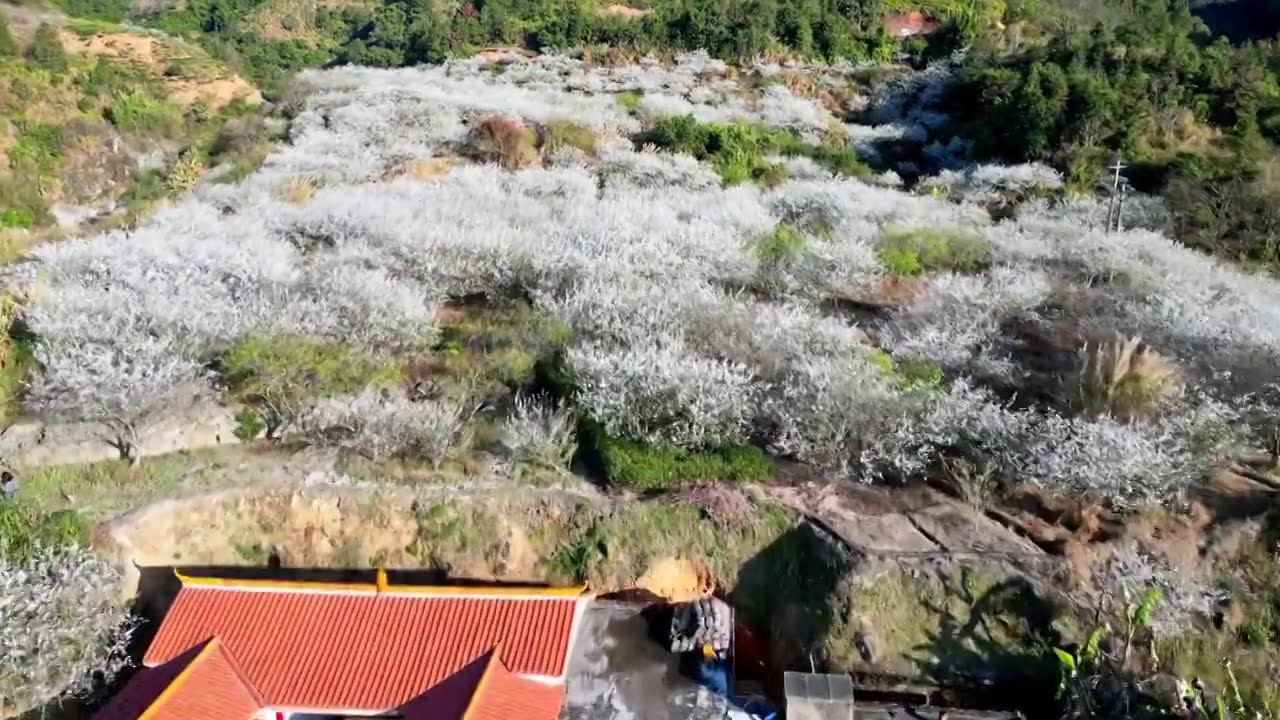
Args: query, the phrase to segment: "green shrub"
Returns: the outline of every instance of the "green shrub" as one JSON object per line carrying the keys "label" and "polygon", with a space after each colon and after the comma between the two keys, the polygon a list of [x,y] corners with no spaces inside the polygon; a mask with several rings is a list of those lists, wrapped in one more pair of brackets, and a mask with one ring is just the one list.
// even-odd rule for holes
{"label": "green shrub", "polygon": [[753,251],[756,257],[763,263],[774,264],[787,261],[796,257],[805,249],[806,240],[803,234],[793,226],[786,223],[779,223],[772,232],[766,235],[755,244]]}
{"label": "green shrub", "polygon": [[236,425],[234,432],[235,436],[242,442],[250,442],[258,438],[266,428],[266,423],[258,413],[249,408],[243,408],[235,415]]}
{"label": "green shrub", "polygon": [[169,191],[173,193],[180,193],[191,189],[197,184],[205,168],[199,153],[190,148],[180,153],[166,174],[165,183]]}
{"label": "green shrub", "polygon": [[766,188],[774,188],[780,185],[787,180],[790,174],[787,166],[781,163],[766,163],[764,167],[757,173],[757,180],[759,184]]}
{"label": "green shrub", "polygon": [[912,390],[921,389],[926,390],[939,387],[943,382],[944,378],[942,370],[935,362],[923,356],[913,354],[899,359],[895,369],[895,374],[901,387],[906,390]]}
{"label": "green shrub", "polygon": [[29,168],[5,175],[0,173],[0,206],[15,213],[19,220],[28,215],[32,218],[32,226],[42,226],[52,222],[52,216],[48,205],[41,192],[41,174],[36,170]]}
{"label": "green shrub", "polygon": [[40,24],[27,51],[28,58],[36,65],[45,69],[54,74],[62,74],[66,72],[68,67],[68,61],[56,29],[46,22]]}
{"label": "green shrub", "polygon": [[512,305],[469,308],[464,317],[442,329],[435,350],[445,357],[451,375],[473,378],[491,386],[498,385],[516,389],[540,382],[540,364],[550,361],[570,340],[570,328],[564,324],[553,320],[522,302]]}
{"label": "green shrub", "polygon": [[120,199],[120,205],[124,206],[123,219],[129,224],[134,224],[158,202],[170,194],[167,173],[155,168],[148,168],[134,172],[129,178],[128,184]]}
{"label": "green shrub", "polygon": [[1270,634],[1262,624],[1251,620],[1242,624],[1240,628],[1240,638],[1247,645],[1254,648],[1266,648],[1270,641]]}
{"label": "green shrub", "polygon": [[884,243],[876,252],[877,258],[887,274],[895,276],[915,276],[923,273],[924,269],[917,250],[907,245],[896,243]]}
{"label": "green shrub", "polygon": [[99,57],[88,72],[80,73],[77,78],[77,84],[84,95],[96,102],[100,96],[110,98],[119,93],[142,88],[153,88],[157,93],[161,90],[155,86],[159,83],[141,64],[135,64],[107,57]]}
{"label": "green shrub", "polygon": [[797,153],[809,157],[830,171],[839,175],[855,178],[868,179],[872,174],[871,168],[861,161],[853,148],[846,146],[838,146],[830,144],[810,145],[803,152]]}
{"label": "green shrub", "polygon": [[20,397],[25,388],[29,376],[36,366],[33,351],[33,338],[19,318],[20,308],[16,299],[9,293],[0,294],[0,424],[15,411]]}
{"label": "green shrub", "polygon": [[957,231],[944,231],[927,228],[901,229],[889,228],[882,235],[877,246],[877,256],[885,270],[890,275],[909,276],[918,275],[927,271],[948,270],[959,272],[978,272],[989,266],[991,253],[989,244],[977,236]]}
{"label": "green shrub", "polygon": [[14,168],[27,167],[32,168],[41,173],[47,173],[56,166],[62,155],[62,140],[60,127],[51,123],[20,123],[15,145],[8,150],[8,158]]}
{"label": "green shrub", "polygon": [[642,95],[636,92],[627,91],[618,94],[615,99],[618,104],[629,112],[635,112],[640,106],[642,99]]}
{"label": "green shrub", "polygon": [[296,30],[299,26],[299,20],[294,15],[287,15],[281,19],[280,23],[282,28],[287,31],[291,31]]}
{"label": "green shrub", "polygon": [[0,503],[0,557],[12,561],[26,558],[37,545],[62,546],[72,544],[86,544],[88,539],[88,528],[75,511],[65,510],[43,513],[14,502]]}
{"label": "green shrub", "polygon": [[712,165],[727,186],[752,181],[767,185],[779,184],[785,177],[785,169],[765,160],[767,154],[809,157],[836,173],[856,177],[867,177],[870,173],[869,168],[861,162],[851,148],[809,143],[792,132],[761,125],[750,125],[743,123],[700,123],[691,115],[660,118],[644,140],[666,149],[691,155]]}
{"label": "green shrub", "polygon": [[172,133],[179,125],[180,114],[175,106],[163,99],[157,98],[148,92],[140,90],[116,91],[106,113],[106,118],[119,130],[163,134]]}
{"label": "green shrub", "polygon": [[284,423],[296,417],[310,400],[353,393],[369,386],[392,387],[402,382],[402,371],[394,360],[376,355],[367,348],[300,336],[269,336],[254,335],[240,339],[220,359],[219,365],[231,399],[251,406],[261,413],[270,436]]}
{"label": "green shrub", "polygon": [[612,485],[641,489],[661,489],[687,482],[718,480],[743,482],[764,480],[776,472],[775,463],[760,449],[751,445],[732,444],[704,450],[690,450],[667,444],[653,444],[611,436],[595,421],[585,420],[579,430],[580,447],[597,460],[607,482]]}
{"label": "green shrub", "polygon": [[880,371],[884,376],[895,376],[894,362],[892,356],[885,350],[878,348],[872,348],[868,354],[868,359],[871,365]]}
{"label": "green shrub", "polygon": [[18,48],[17,43],[10,31],[8,23],[7,16],[2,12],[0,12],[0,57],[15,57],[18,53]]}
{"label": "green shrub", "polygon": [[20,228],[24,229],[31,228],[34,223],[34,218],[31,212],[23,209],[7,209],[0,212],[0,228]]}
{"label": "green shrub", "polygon": [[543,129],[541,140],[541,148],[544,155],[550,155],[564,147],[573,147],[589,155],[595,154],[597,147],[597,140],[595,134],[589,127],[570,121],[558,119],[549,121]]}

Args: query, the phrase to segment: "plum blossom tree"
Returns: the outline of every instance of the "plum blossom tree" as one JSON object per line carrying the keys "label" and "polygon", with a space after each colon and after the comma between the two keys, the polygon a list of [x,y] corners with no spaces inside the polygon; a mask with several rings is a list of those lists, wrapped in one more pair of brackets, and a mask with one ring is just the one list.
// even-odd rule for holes
{"label": "plum blossom tree", "polygon": [[72,546],[57,548],[44,546],[22,559],[0,558],[0,713],[23,712],[59,697],[78,697],[90,693],[97,683],[106,682],[129,664],[127,644],[136,625],[120,596],[118,574],[110,563],[87,548]]}
{"label": "plum blossom tree", "polygon": [[[127,455],[141,425],[186,388],[207,386],[202,369],[244,335],[292,334],[373,345],[393,353],[432,345],[437,304],[446,296],[522,297],[572,330],[568,358],[578,379],[577,409],[601,421],[612,433],[697,447],[751,437],[782,453],[865,481],[920,473],[945,454],[968,453],[1005,475],[1070,492],[1092,491],[1120,505],[1170,498],[1221,454],[1203,451],[1204,425],[1222,424],[1224,402],[1280,381],[1280,282],[1208,259],[1149,228],[1108,234],[1086,219],[1101,207],[1081,202],[1026,201],[997,223],[983,205],[993,197],[1035,195],[1057,189],[1062,179],[1041,166],[977,167],[923,180],[940,188],[938,197],[805,169],[773,188],[722,185],[715,171],[691,157],[637,147],[643,117],[669,111],[782,125],[802,134],[826,130],[833,118],[817,101],[778,90],[761,93],[704,56],[691,55],[669,65],[650,58],[630,66],[602,67],[552,55],[492,72],[476,60],[392,71],[350,67],[305,74],[312,91],[285,145],[240,184],[203,186],[133,231],[45,245],[12,278],[23,288],[40,368],[28,400],[36,411],[100,421]],[[1140,336],[1186,364],[1188,392],[1177,409],[1135,422],[1083,417],[1030,401],[1056,389],[1029,387],[1028,358],[1008,350],[1008,327],[1016,320],[1052,334]],[[306,431],[313,437],[380,456],[419,446],[435,458],[448,446],[465,411],[366,392],[313,407]],[[599,136],[598,150],[515,171],[459,161],[428,179],[386,172],[416,159],[456,156],[474,121],[496,112],[532,127],[569,116]],[[951,78],[944,62],[889,84],[872,103],[872,127],[844,126],[838,136],[859,149],[885,138],[936,145],[941,163],[962,152],[934,107]],[[982,266],[909,278],[888,276],[876,245],[889,227],[944,227],[978,237],[991,252]],[[921,357],[944,371],[937,387],[906,389],[895,374],[901,362]],[[306,203],[283,203],[276,190],[296,177],[316,178],[320,187]],[[841,68],[822,68],[819,83],[841,83]],[[761,248],[771,232],[783,247]]]}

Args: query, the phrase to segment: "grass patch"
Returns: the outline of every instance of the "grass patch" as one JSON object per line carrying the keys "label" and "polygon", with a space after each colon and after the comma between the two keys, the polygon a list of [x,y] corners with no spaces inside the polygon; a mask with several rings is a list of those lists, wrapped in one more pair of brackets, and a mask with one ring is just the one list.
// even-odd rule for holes
{"label": "grass patch", "polygon": [[0,228],[7,229],[29,229],[34,225],[35,221],[33,214],[29,211],[24,209],[6,209],[0,212]]}
{"label": "grass patch", "polygon": [[105,114],[106,119],[121,131],[170,135],[181,125],[181,114],[176,106],[168,101],[141,90],[127,90],[115,92]]}
{"label": "grass patch", "polygon": [[524,302],[507,305],[489,305],[468,307],[458,319],[442,327],[436,350],[438,361],[435,365],[424,365],[418,373],[411,372],[411,381],[418,381],[434,374],[442,374],[450,383],[463,381],[478,384],[477,390],[485,392],[503,389],[516,390],[538,383],[540,365],[544,366],[571,340],[571,330],[567,325],[550,319]]}
{"label": "grass patch", "polygon": [[629,112],[633,113],[639,108],[642,101],[642,94],[632,91],[625,91],[615,96],[615,100],[619,106],[623,108]]}
{"label": "grass patch", "polygon": [[88,540],[88,527],[74,510],[58,510],[50,512],[41,512],[33,508],[13,503],[0,503],[0,557],[9,560],[20,560],[29,556],[36,546],[43,545],[61,546],[71,544],[86,544]]}
{"label": "grass patch", "polygon": [[41,173],[50,172],[58,163],[62,156],[61,127],[50,123],[19,123],[17,136],[14,144],[8,151],[8,158],[13,168],[26,167],[33,168]]}
{"label": "grass patch", "polygon": [[357,392],[367,386],[393,387],[403,382],[403,376],[399,364],[394,359],[378,355],[367,348],[351,344],[332,342],[301,336],[268,336],[254,335],[240,339],[220,358],[219,367],[227,384],[227,395],[230,400],[247,404],[260,413],[270,435],[285,422],[297,416],[308,402],[320,398]]}
{"label": "grass patch", "polygon": [[32,338],[17,319],[18,311],[17,301],[10,295],[0,295],[0,422],[16,413],[21,395],[28,377],[35,367],[35,362],[32,346]]}
{"label": "grass patch", "polygon": [[1155,649],[1162,670],[1183,678],[1201,678],[1212,692],[1230,692],[1231,682],[1224,662],[1230,662],[1244,704],[1252,708],[1280,707],[1280,686],[1275,683],[1275,639],[1280,637],[1280,565],[1274,559],[1274,539],[1265,532],[1254,541],[1243,546],[1237,555],[1216,564],[1218,586],[1228,593],[1230,607],[1240,620],[1237,630],[1225,622],[1221,628],[1199,623],[1189,632],[1179,637],[1157,638]]}
{"label": "grass patch", "polygon": [[641,489],[661,489],[689,482],[720,480],[739,482],[760,481],[773,476],[777,470],[774,462],[760,449],[750,445],[732,444],[705,450],[690,450],[667,444],[652,444],[611,436],[595,421],[586,420],[579,429],[580,447],[598,462],[607,482],[612,485]]}
{"label": "grass patch", "polygon": [[900,387],[905,390],[930,390],[941,386],[944,380],[944,376],[942,370],[938,364],[926,357],[914,354],[900,358],[895,365],[894,372]]}
{"label": "grass patch", "polygon": [[73,17],[66,17],[64,21],[62,27],[82,37],[89,37],[101,33],[116,33],[129,32],[126,27],[118,23],[102,20]]}
{"label": "grass patch", "polygon": [[455,564],[460,556],[467,556],[477,559],[483,558],[490,567],[499,565],[508,534],[503,531],[500,518],[487,507],[477,502],[458,503],[446,500],[422,505],[416,515],[417,531],[414,539],[405,549],[406,554],[414,558],[423,566],[442,568],[448,568]]}
{"label": "grass patch", "polygon": [[586,126],[567,120],[558,119],[549,121],[543,128],[541,135],[541,150],[544,156],[549,156],[561,149],[567,147],[573,147],[588,155],[595,155],[597,148],[597,140],[594,132]]}
{"label": "grass patch", "polygon": [[843,145],[810,143],[792,132],[767,126],[742,123],[700,123],[691,115],[660,118],[642,140],[669,150],[685,153],[711,164],[727,186],[754,181],[763,184],[776,184],[785,179],[782,169],[766,160],[766,155],[774,154],[809,157],[835,173],[851,177],[866,178],[872,173],[859,159],[853,149]]}
{"label": "grass patch", "polygon": [[1280,690],[1270,677],[1275,653],[1267,643],[1255,647],[1242,642],[1234,632],[1211,629],[1199,629],[1180,637],[1157,641],[1157,650],[1163,669],[1182,678],[1200,678],[1209,689],[1222,690],[1230,687],[1230,678],[1222,660],[1231,660],[1231,672],[1236,676],[1242,700],[1250,707],[1280,706]]}
{"label": "grass patch", "polygon": [[773,264],[785,262],[797,258],[807,245],[804,234],[794,226],[784,223],[779,223],[773,230],[756,242],[752,249],[753,253],[762,263]]}
{"label": "grass patch", "polygon": [[886,228],[880,238],[876,250],[877,257],[888,274],[899,276],[916,276],[926,272],[946,270],[965,273],[979,272],[989,267],[991,260],[991,250],[988,243],[975,235],[954,230],[947,231],[928,228]]}
{"label": "grass patch", "polygon": [[22,480],[16,498],[18,504],[46,513],[64,509],[75,509],[86,521],[91,522],[121,514],[147,502],[166,497],[226,486],[243,486],[259,481],[258,477],[280,469],[279,458],[268,464],[244,463],[248,452],[239,448],[231,449],[223,448],[197,451],[184,451],[143,459],[135,465],[115,459],[93,463],[63,465],[25,469],[18,473]]}

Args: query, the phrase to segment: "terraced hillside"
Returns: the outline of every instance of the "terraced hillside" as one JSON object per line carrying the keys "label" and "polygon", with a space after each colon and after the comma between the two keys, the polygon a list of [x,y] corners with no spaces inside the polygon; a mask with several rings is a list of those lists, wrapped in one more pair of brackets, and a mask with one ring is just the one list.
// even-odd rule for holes
{"label": "terraced hillside", "polygon": [[[42,245],[8,271],[30,356],[20,410],[48,421],[90,423],[122,458],[117,464],[31,472],[6,512],[21,537],[85,533],[74,524],[88,498],[132,498],[93,526],[143,501],[199,489],[204,465],[180,456],[150,496],[158,459],[139,458],[144,441],[178,409],[214,402],[235,417],[235,439],[253,444],[245,467],[281,462],[287,449],[332,450],[338,481],[488,491],[481,479],[515,489],[590,479],[617,509],[531,510],[530,542],[544,578],[638,579],[654,554],[632,547],[720,521],[730,530],[680,535],[691,554],[727,576],[762,554],[781,565],[779,597],[820,599],[816,606],[762,601],[773,592],[719,578],[769,633],[808,626],[806,647],[781,646],[782,663],[799,663],[809,649],[828,666],[972,681],[988,668],[1035,670],[1055,683],[1051,646],[1080,647],[1075,663],[1111,681],[1123,670],[1154,690],[1195,674],[1227,682],[1217,660],[1235,658],[1243,704],[1276,699],[1266,661],[1275,633],[1264,507],[1270,497],[1266,461],[1245,454],[1268,443],[1280,347],[1280,284],[1181,246],[1156,232],[1158,202],[1134,199],[1125,232],[1104,232],[1105,202],[1066,196],[1061,177],[1047,166],[983,166],[925,177],[910,187],[882,167],[881,140],[910,140],[937,158],[964,150],[929,129],[939,67],[874,87],[867,71],[838,67],[731,67],[697,53],[670,63],[594,64],[562,57],[462,60],[398,71],[348,67],[303,74],[310,93],[283,146],[237,183],[201,182],[132,229]],[[486,542],[512,525],[477,508],[419,504],[377,521],[397,539],[374,550],[340,531],[316,553],[339,565],[417,562],[426,567],[500,570],[512,547]],[[269,526],[245,530],[200,562],[257,562],[309,529],[269,524],[283,510],[252,515]],[[858,513],[865,485],[909,488],[918,503]],[[1234,514],[1205,498],[1211,474],[1241,497],[1253,503]],[[1120,628],[1096,656],[1091,605]],[[886,548],[857,538],[872,522],[900,533]],[[1220,474],[1242,458],[1257,460],[1251,480]],[[660,516],[637,519],[625,504],[643,495]],[[868,108],[877,126],[850,123],[851,108]],[[615,566],[619,538],[635,565]],[[1189,547],[1159,541],[1176,532],[1190,535]],[[209,522],[165,530],[183,538]],[[297,507],[289,493],[266,504]]]}

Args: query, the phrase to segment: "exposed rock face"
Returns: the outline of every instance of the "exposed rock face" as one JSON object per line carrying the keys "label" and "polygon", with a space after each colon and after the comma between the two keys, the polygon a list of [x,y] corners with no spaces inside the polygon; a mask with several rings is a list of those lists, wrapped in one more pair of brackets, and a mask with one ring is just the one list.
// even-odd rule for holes
{"label": "exposed rock face", "polygon": [[1045,557],[1044,553],[1039,547],[967,505],[924,486],[889,490],[870,486],[822,483],[805,483],[797,485],[766,488],[762,490],[770,499],[804,512],[824,524],[837,536],[856,550],[871,555],[888,555],[945,553],[958,554],[1002,554],[1014,557]]}
{"label": "exposed rock face", "polygon": [[88,205],[112,199],[120,193],[137,167],[137,148],[133,147],[110,125],[104,121],[74,120],[62,128],[62,136],[65,152],[65,159],[60,174],[60,195],[63,202],[72,205]]}

